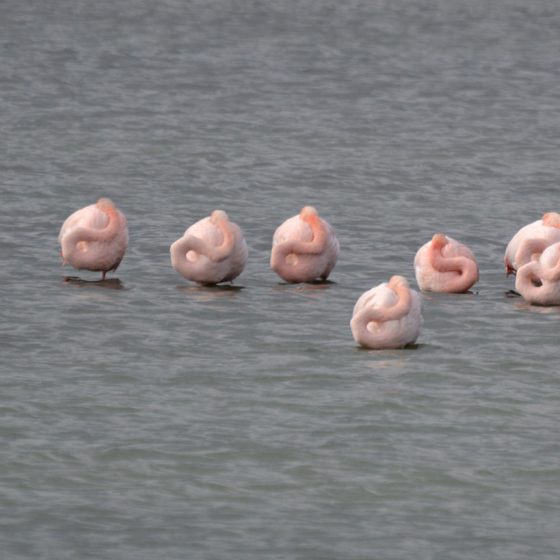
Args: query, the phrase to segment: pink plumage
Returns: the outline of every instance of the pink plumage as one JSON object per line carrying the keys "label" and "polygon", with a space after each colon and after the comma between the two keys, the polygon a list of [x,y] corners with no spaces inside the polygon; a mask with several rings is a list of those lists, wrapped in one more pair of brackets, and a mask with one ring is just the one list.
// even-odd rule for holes
{"label": "pink plumage", "polygon": [[415,255],[414,264],[416,280],[421,290],[426,291],[454,293],[460,293],[468,291],[478,280],[479,273],[477,261],[472,251],[465,245],[441,233],[433,235],[432,240],[422,246]]}
{"label": "pink plumage", "polygon": [[560,242],[548,246],[540,255],[534,255],[531,260],[520,267],[517,272],[515,285],[517,290],[525,300],[532,304],[541,305],[560,305]]}
{"label": "pink plumage", "polygon": [[533,254],[540,254],[550,245],[554,243],[560,242],[560,214],[553,212],[549,212],[544,214],[542,219],[533,222],[523,227],[515,234],[507,245],[504,257],[504,261],[507,274],[514,273],[522,266],[530,261]]}
{"label": "pink plumage", "polygon": [[128,242],[128,230],[126,218],[122,212],[118,210],[111,200],[102,197],[97,203],[85,207],[71,214],[62,225],[58,238],[61,245],[61,252],[64,264],[68,264],[77,269],[83,269],[102,272],[103,280],[107,272],[116,270],[125,254]]}
{"label": "pink plumage", "polygon": [[237,277],[244,269],[248,255],[248,249],[242,232],[238,225],[230,221],[228,215],[223,210],[214,210],[210,216],[200,220],[188,228],[182,237],[173,243],[170,248],[172,267],[186,279],[205,285],[211,285],[230,281]]}
{"label": "pink plumage", "polygon": [[388,283],[383,283],[363,293],[357,301],[354,307],[352,319],[350,323],[352,333],[356,342],[362,346],[374,349],[383,349],[400,348],[417,341],[423,321],[421,300],[418,293],[410,288],[406,279],[401,276],[393,276]]}
{"label": "pink plumage", "polygon": [[331,226],[323,219],[319,215],[314,207],[304,207],[299,214],[288,219],[276,229],[273,239],[270,264],[272,269],[284,280],[288,282],[310,282],[317,279],[326,280],[334,267],[336,263],[339,250],[339,243]]}

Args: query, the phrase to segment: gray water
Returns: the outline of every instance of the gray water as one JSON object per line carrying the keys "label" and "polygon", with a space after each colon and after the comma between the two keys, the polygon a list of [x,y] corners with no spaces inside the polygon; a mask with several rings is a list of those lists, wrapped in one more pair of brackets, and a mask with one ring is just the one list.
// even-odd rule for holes
{"label": "gray water", "polygon": [[[557,559],[560,549],[559,310],[531,307],[507,293],[514,285],[503,271],[503,251],[514,231],[560,205],[560,5],[554,1],[394,1],[58,0],[5,0],[0,3],[0,190],[1,194],[0,533],[1,559],[474,559]],[[365,351],[356,347],[348,327],[353,304],[363,291],[400,273],[415,286],[412,263],[416,249],[440,230],[468,244],[479,258],[480,282],[466,295],[423,295],[425,325],[415,346],[399,351]],[[207,289],[186,282],[170,267],[169,246],[191,223],[222,207],[244,231],[250,251],[247,267],[231,288]],[[56,235],[65,217],[102,196],[110,196],[129,218],[130,249],[110,281],[97,284],[98,274],[61,267]],[[341,255],[329,284],[285,285],[267,267],[273,230],[309,203],[337,230]]]}

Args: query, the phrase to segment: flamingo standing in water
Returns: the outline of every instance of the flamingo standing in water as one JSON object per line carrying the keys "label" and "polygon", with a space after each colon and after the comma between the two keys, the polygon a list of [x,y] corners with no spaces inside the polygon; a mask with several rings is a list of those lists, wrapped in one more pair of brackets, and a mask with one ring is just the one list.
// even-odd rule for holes
{"label": "flamingo standing in water", "polygon": [[85,207],[73,213],[66,219],[61,228],[58,239],[61,245],[61,253],[64,264],[68,264],[77,269],[83,269],[102,272],[102,280],[105,280],[106,273],[117,269],[125,253],[128,242],[128,231],[126,218],[108,198],[100,198],[97,203]]}
{"label": "flamingo standing in water", "polygon": [[200,220],[188,228],[182,237],[173,243],[170,247],[172,267],[186,279],[205,285],[212,285],[233,280],[243,271],[248,257],[248,249],[242,232],[238,225],[230,221],[226,212],[221,210],[214,210],[211,215]]}
{"label": "flamingo standing in water", "polygon": [[531,261],[521,266],[517,272],[515,285],[517,290],[525,300],[532,304],[541,305],[560,305],[560,242],[548,246],[540,255],[533,255]]}
{"label": "flamingo standing in water", "polygon": [[356,342],[364,347],[375,349],[382,349],[401,348],[416,341],[423,321],[421,300],[419,294],[410,288],[406,279],[401,276],[392,276],[388,283],[383,283],[371,289],[360,296],[355,305],[352,319],[350,323],[352,333]]}
{"label": "flamingo standing in water", "polygon": [[513,236],[507,246],[504,257],[504,261],[507,274],[515,273],[520,267],[529,262],[533,254],[540,254],[550,245],[554,243],[560,242],[560,214],[553,212],[549,212],[544,214],[542,218],[523,227]]}
{"label": "flamingo standing in water", "polygon": [[467,292],[478,280],[479,273],[477,261],[471,250],[463,244],[441,233],[437,233],[433,236],[432,240],[424,245],[417,251],[414,261],[416,280],[421,290],[426,291],[456,293]]}
{"label": "flamingo standing in water", "polygon": [[336,263],[339,250],[339,243],[331,226],[323,219],[319,215],[315,208],[306,205],[299,214],[288,219],[278,227],[274,233],[270,264],[271,268],[284,280],[288,282],[310,282],[317,279],[326,280]]}

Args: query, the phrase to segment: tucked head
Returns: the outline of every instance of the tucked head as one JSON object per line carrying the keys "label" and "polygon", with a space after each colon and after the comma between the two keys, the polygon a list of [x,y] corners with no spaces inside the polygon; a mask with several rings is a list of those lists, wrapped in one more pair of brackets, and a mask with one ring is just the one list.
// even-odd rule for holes
{"label": "tucked head", "polygon": [[396,290],[399,288],[409,288],[409,284],[407,280],[402,276],[398,275],[395,275],[390,278],[388,285],[391,289]]}
{"label": "tucked head", "polygon": [[432,247],[437,250],[442,249],[448,242],[448,240],[446,236],[442,233],[437,233],[433,236],[432,241]]}
{"label": "tucked head", "polygon": [[548,212],[543,215],[542,221],[544,226],[560,228],[560,214],[559,214],[555,212]]}
{"label": "tucked head", "polygon": [[213,211],[210,217],[210,221],[215,224],[216,224],[220,222],[227,221],[229,220],[227,213],[225,211],[217,209]]}
{"label": "tucked head", "polygon": [[109,198],[100,198],[97,202],[96,206],[102,211],[109,216],[115,216],[117,212],[117,207],[113,203],[113,201]]}
{"label": "tucked head", "polygon": [[99,209],[104,210],[114,209],[115,207],[114,203],[108,198],[100,198],[97,202],[96,204]]}
{"label": "tucked head", "polygon": [[318,212],[317,211],[314,207],[310,206],[306,206],[301,209],[300,214],[300,218],[306,220],[304,219],[309,218],[313,216],[318,216]]}

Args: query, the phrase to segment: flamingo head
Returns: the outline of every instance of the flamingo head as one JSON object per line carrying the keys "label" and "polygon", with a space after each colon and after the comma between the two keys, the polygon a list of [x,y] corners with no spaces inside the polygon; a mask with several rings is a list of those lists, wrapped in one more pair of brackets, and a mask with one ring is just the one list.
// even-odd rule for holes
{"label": "flamingo head", "polygon": [[555,212],[548,212],[543,215],[542,219],[543,225],[550,227],[560,228],[560,214]]}
{"label": "flamingo head", "polygon": [[314,207],[310,206],[306,206],[301,209],[300,214],[300,218],[303,220],[308,220],[313,217],[318,217],[318,213],[316,209]]}
{"label": "flamingo head", "polygon": [[320,228],[321,220],[319,215],[317,211],[314,207],[310,206],[305,206],[300,212],[299,216],[301,220],[305,222],[313,229]]}
{"label": "flamingo head", "polygon": [[104,211],[110,210],[114,210],[115,206],[113,202],[108,198],[100,198],[97,202],[96,204],[98,208]]}
{"label": "flamingo head", "polygon": [[441,250],[446,244],[447,246],[448,240],[444,233],[437,233],[433,236],[432,241],[432,247],[437,250]]}
{"label": "flamingo head", "polygon": [[216,225],[221,222],[225,222],[229,221],[228,215],[225,211],[217,209],[213,211],[210,217],[210,221],[214,224],[216,224]]}
{"label": "flamingo head", "polygon": [[398,275],[393,275],[390,279],[387,286],[395,291],[400,288],[409,288],[409,284],[407,280],[402,276]]}

